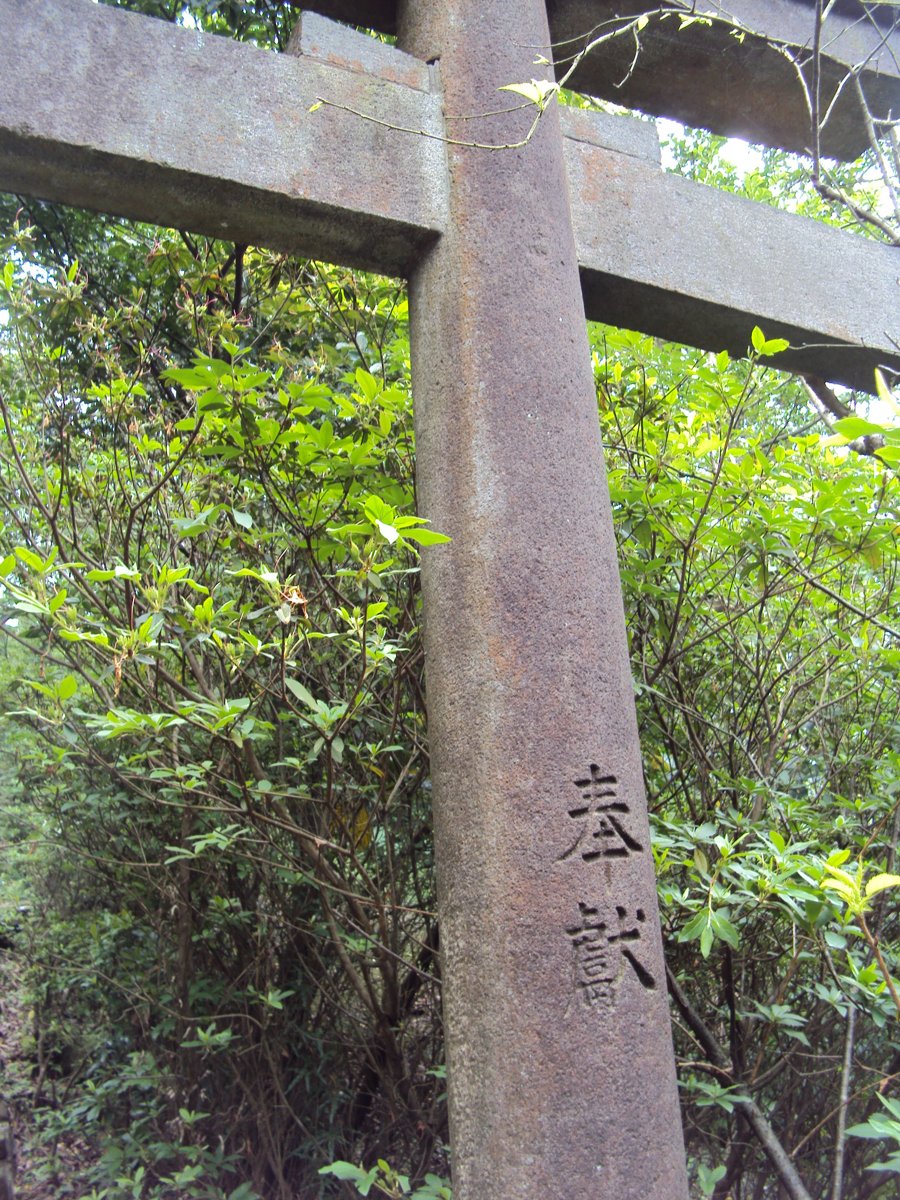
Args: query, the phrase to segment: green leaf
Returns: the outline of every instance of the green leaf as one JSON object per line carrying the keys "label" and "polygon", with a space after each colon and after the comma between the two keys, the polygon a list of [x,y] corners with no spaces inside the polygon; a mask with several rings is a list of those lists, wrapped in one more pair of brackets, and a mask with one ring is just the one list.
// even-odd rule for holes
{"label": "green leaf", "polygon": [[538,80],[533,79],[528,83],[515,83],[501,86],[498,90],[510,92],[519,95],[543,111],[549,99],[558,92],[559,88],[557,83],[546,80]]}
{"label": "green leaf", "polygon": [[43,573],[45,566],[44,560],[27,547],[15,547],[15,554],[25,565],[36,572]]}
{"label": "green leaf", "polygon": [[313,696],[303,684],[292,678],[286,677],[284,681],[286,686],[298,700],[309,708],[315,710],[317,706]]}
{"label": "green leaf", "polygon": [[236,524],[245,529],[250,529],[254,523],[251,515],[233,508],[232,507],[231,512]]}
{"label": "green leaf", "polygon": [[858,416],[837,419],[833,424],[834,430],[849,440],[874,434],[879,434],[883,432],[883,427]]}
{"label": "green leaf", "polygon": [[830,889],[835,891],[845,903],[850,904],[854,902],[856,895],[855,888],[844,881],[840,879],[823,879],[821,886],[825,889]]}
{"label": "green leaf", "polygon": [[825,882],[836,882],[851,890],[856,890],[859,881],[847,872],[835,866],[830,862],[825,863],[825,871],[832,877],[831,881],[826,880]]}
{"label": "green leaf", "polygon": [[866,884],[865,891],[865,896],[868,898],[884,890],[900,886],[900,875],[894,874],[882,873],[876,875]]}
{"label": "green leaf", "polygon": [[448,543],[452,539],[448,536],[426,528],[416,528],[414,529],[404,529],[402,533],[404,540],[409,540],[424,546]]}
{"label": "green leaf", "polygon": [[759,327],[755,326],[751,333],[751,341],[753,349],[759,356],[768,357],[782,352],[788,349],[790,344],[787,340],[781,338],[767,339]]}
{"label": "green leaf", "polygon": [[711,950],[714,938],[713,928],[708,922],[703,929],[700,938],[700,947],[701,953],[704,958],[708,958]]}
{"label": "green leaf", "polygon": [[703,1197],[711,1197],[714,1192],[716,1183],[726,1176],[727,1170],[726,1165],[720,1164],[712,1170],[700,1161],[697,1165],[698,1177],[698,1181]]}
{"label": "green leaf", "polygon": [[377,1168],[368,1171],[347,1161],[339,1160],[319,1169],[319,1174],[323,1175],[330,1174],[339,1179],[351,1181],[355,1184],[359,1193],[366,1196],[377,1173]]}
{"label": "green leaf", "polygon": [[710,913],[710,922],[716,935],[734,949],[738,949],[740,939],[738,930],[725,914],[724,910],[717,910]]}
{"label": "green leaf", "polygon": [[375,519],[374,523],[378,530],[389,544],[394,544],[398,539],[400,535],[395,527],[380,520]]}
{"label": "green leaf", "polygon": [[708,924],[708,909],[704,909],[694,915],[682,930],[679,936],[679,941],[687,941],[694,940],[699,937],[702,931]]}

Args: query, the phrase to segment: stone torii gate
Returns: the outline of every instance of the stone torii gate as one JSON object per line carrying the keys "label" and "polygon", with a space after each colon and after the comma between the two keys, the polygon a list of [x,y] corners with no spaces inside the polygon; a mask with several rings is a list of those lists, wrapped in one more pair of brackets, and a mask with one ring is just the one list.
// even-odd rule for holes
{"label": "stone torii gate", "polygon": [[[533,113],[509,108],[498,88],[543,72],[533,61],[554,39],[583,38],[613,14],[652,7],[593,0],[313,0],[282,56],[82,0],[0,0],[0,188],[409,278],[420,511],[453,540],[424,554],[423,585],[454,1180],[457,1200],[686,1200],[687,1186],[649,837],[621,598],[584,319],[586,315],[710,349],[744,353],[753,324],[792,343],[779,364],[868,390],[875,365],[900,370],[900,263],[894,250],[663,173],[653,126],[627,118],[550,107],[525,145]],[[645,56],[627,73],[635,45],[606,41],[581,61],[570,85],[719,130],[799,149],[809,142],[809,116],[794,67],[765,37],[797,48],[813,44],[813,0],[707,0],[720,19],[678,32],[674,16],[642,30]],[[824,24],[818,81],[833,114],[822,132],[822,152],[852,157],[864,144],[860,110],[842,81],[853,66],[877,109],[900,111],[896,45],[855,0],[840,0]],[[327,18],[398,33],[398,47],[385,45]]]}

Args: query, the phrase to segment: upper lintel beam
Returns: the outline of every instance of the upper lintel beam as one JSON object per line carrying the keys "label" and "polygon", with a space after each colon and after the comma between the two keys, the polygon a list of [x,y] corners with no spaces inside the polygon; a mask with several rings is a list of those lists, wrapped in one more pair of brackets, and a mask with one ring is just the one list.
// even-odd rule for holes
{"label": "upper lintel beam", "polygon": [[[636,41],[633,32],[599,43],[583,58],[567,83],[575,90],[720,133],[804,153],[812,147],[810,109],[797,67],[802,66],[807,89],[813,86],[811,63],[815,16],[815,0],[704,0],[694,5],[684,0],[547,0],[558,75],[563,76],[574,54],[593,37],[610,32],[612,18],[632,16],[656,9],[670,11],[665,21],[653,16]],[[846,86],[848,70],[859,67],[868,102],[877,115],[900,114],[900,14],[895,5],[845,0],[829,7],[821,38],[820,112],[830,112],[821,133],[821,153],[851,160],[867,148],[867,133],[854,88]],[[333,17],[390,33],[397,28],[397,0],[307,0],[307,6]],[[692,12],[718,15],[712,23],[697,22],[681,30],[678,14]]]}
{"label": "upper lintel beam", "polygon": [[[814,61],[815,5],[808,0],[704,0],[695,11],[716,16],[681,27],[680,15],[692,7],[681,0],[663,0],[669,14],[651,16],[646,26],[600,42],[582,58],[567,84],[574,89],[659,116],[800,153],[813,151],[812,95],[815,89]],[[851,160],[870,146],[862,108],[849,74],[858,69],[869,108],[877,118],[900,114],[900,13],[885,6],[854,4],[829,10],[820,36],[819,115],[821,154]],[[642,0],[549,0],[553,37],[564,44],[556,51],[572,54],[589,41],[627,24],[623,19],[652,7]],[[872,15],[882,9],[882,23]],[[563,57],[557,74],[567,66]]]}
{"label": "upper lintel beam", "polygon": [[[344,64],[308,53],[281,55],[82,0],[0,0],[0,188],[44,198],[393,274],[404,274],[411,260],[443,229],[445,173],[439,100],[429,92],[427,66],[387,46],[376,64]],[[318,96],[372,115],[385,124],[362,120],[331,105],[309,113]],[[392,125],[431,131],[435,139],[400,133]]]}

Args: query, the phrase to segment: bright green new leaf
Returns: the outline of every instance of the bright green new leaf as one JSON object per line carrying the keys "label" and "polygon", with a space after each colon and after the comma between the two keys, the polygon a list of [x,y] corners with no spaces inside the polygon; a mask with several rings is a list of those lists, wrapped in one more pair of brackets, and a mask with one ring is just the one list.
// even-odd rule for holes
{"label": "bright green new leaf", "polygon": [[790,344],[787,340],[779,338],[767,339],[759,327],[755,326],[751,333],[751,341],[754,351],[761,356],[768,357],[782,352],[788,349]]}
{"label": "bright green new leaf", "polygon": [[546,80],[538,80],[533,79],[528,83],[517,83],[501,86],[499,90],[508,91],[521,96],[543,111],[550,98],[558,92],[559,88],[557,83]]}
{"label": "bright green new leaf", "polygon": [[866,884],[865,891],[865,896],[868,898],[882,891],[900,886],[900,875],[894,874],[882,873],[876,875]]}

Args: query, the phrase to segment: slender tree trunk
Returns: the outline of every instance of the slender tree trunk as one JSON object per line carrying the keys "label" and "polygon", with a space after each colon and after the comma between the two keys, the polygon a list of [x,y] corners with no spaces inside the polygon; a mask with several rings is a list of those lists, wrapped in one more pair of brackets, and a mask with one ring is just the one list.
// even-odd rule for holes
{"label": "slender tree trunk", "polygon": [[830,1200],[842,1200],[845,1152],[846,1113],[850,1089],[855,1038],[856,1008],[851,1004],[848,1009],[845,1034],[845,1041],[840,1093],[840,1105],[837,1118],[832,1186]]}

